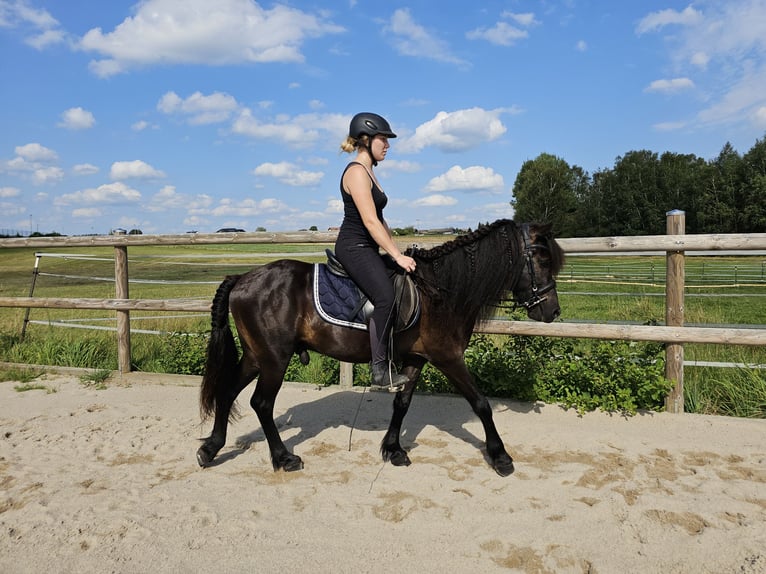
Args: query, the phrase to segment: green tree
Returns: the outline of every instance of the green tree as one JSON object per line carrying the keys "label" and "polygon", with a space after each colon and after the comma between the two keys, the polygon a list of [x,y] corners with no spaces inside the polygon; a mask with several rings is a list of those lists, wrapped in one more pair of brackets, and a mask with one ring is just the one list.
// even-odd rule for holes
{"label": "green tree", "polygon": [[516,220],[526,222],[533,221],[551,223],[555,234],[562,237],[573,236],[576,232],[576,221],[574,216],[578,206],[578,197],[585,196],[588,185],[588,175],[578,166],[570,167],[566,161],[550,154],[542,153],[535,159],[524,162],[515,181],[511,203],[514,207]]}
{"label": "green tree", "polygon": [[754,145],[743,157],[743,167],[744,181],[742,197],[737,206],[742,212],[744,222],[745,232],[754,233],[766,232],[766,138],[755,141]]}
{"label": "green tree", "polygon": [[705,179],[701,191],[701,196],[697,211],[698,233],[734,233],[742,231],[743,227],[742,207],[738,205],[743,187],[743,163],[741,155],[727,142],[717,157],[709,162]]}
{"label": "green tree", "polygon": [[600,172],[593,178],[599,188],[603,213],[603,235],[641,235],[665,233],[665,201],[659,201],[659,161],[656,153],[646,150],[628,152],[625,156],[617,158],[613,169]]}
{"label": "green tree", "polygon": [[659,175],[657,195],[658,206],[664,213],[673,209],[680,209],[686,212],[686,233],[699,233],[699,228],[698,216],[702,202],[701,191],[704,187],[704,183],[708,175],[709,168],[706,161],[692,154],[680,154],[669,152],[664,152],[659,159]]}

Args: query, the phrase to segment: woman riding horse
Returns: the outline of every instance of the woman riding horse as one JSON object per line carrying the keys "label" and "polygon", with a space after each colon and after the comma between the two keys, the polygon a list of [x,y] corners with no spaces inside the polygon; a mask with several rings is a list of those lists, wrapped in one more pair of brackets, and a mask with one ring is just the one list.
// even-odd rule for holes
{"label": "woman riding horse", "polygon": [[[395,337],[396,354],[401,360],[407,380],[404,389],[396,394],[391,422],[380,447],[383,458],[398,466],[411,464],[407,453],[400,444],[400,431],[422,368],[428,362],[441,371],[468,401],[485,429],[487,458],[498,474],[505,476],[513,472],[513,464],[496,429],[488,399],[480,391],[465,364],[464,354],[477,321],[488,316],[510,294],[516,305],[523,307],[532,320],[551,322],[560,314],[554,278],[563,265],[563,252],[552,237],[550,225],[517,225],[511,220],[499,220],[433,249],[414,249],[407,253],[419,263],[413,277],[420,291],[421,309],[419,321]],[[370,337],[364,331],[326,322],[315,309],[313,283],[316,265],[294,260],[278,260],[243,275],[228,276],[218,288],[212,305],[210,338],[200,396],[202,415],[215,415],[213,430],[196,453],[200,466],[210,466],[226,441],[228,424],[236,398],[249,383],[258,378],[250,403],[261,423],[275,469],[298,470],[304,465],[300,457],[286,449],[273,418],[274,403],[292,356],[296,354],[307,362],[309,349],[349,363],[365,363],[371,359]],[[240,358],[229,323],[231,312],[243,352]]]}

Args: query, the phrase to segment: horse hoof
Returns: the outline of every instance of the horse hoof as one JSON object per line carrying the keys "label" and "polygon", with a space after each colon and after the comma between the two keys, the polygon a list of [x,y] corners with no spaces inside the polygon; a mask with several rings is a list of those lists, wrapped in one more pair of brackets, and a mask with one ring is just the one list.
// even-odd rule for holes
{"label": "horse hoof", "polygon": [[292,455],[286,458],[281,462],[279,466],[283,471],[288,472],[298,471],[303,469],[304,465],[302,459],[296,455]]}
{"label": "horse hoof", "polygon": [[509,476],[513,473],[515,469],[511,457],[507,455],[503,456],[493,462],[493,467],[497,474],[503,477]]}
{"label": "horse hoof", "polygon": [[200,467],[204,468],[209,466],[212,462],[214,458],[214,455],[212,455],[205,450],[204,447],[201,447],[196,454],[197,461]]}
{"label": "horse hoof", "polygon": [[402,450],[403,451],[398,451],[391,454],[390,459],[391,463],[395,466],[408,466],[412,463],[406,452]]}

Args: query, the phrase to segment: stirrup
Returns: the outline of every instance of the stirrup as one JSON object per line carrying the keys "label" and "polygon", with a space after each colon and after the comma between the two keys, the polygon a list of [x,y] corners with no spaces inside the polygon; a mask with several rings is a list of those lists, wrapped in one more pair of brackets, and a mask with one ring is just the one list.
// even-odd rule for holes
{"label": "stirrup", "polygon": [[397,392],[403,389],[405,385],[409,380],[407,376],[393,371],[392,364],[388,361],[377,363],[371,364],[371,381],[370,390],[387,390],[390,392]]}

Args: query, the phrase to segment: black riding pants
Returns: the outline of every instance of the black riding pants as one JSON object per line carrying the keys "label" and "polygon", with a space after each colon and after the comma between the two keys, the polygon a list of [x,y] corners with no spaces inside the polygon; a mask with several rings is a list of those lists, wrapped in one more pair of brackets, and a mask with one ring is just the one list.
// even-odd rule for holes
{"label": "black riding pants", "polygon": [[370,336],[372,363],[383,361],[387,359],[388,341],[391,328],[393,324],[392,314],[395,300],[394,290],[387,266],[379,252],[378,247],[365,244],[339,241],[335,246],[335,254],[351,277],[375,307],[368,327]]}

